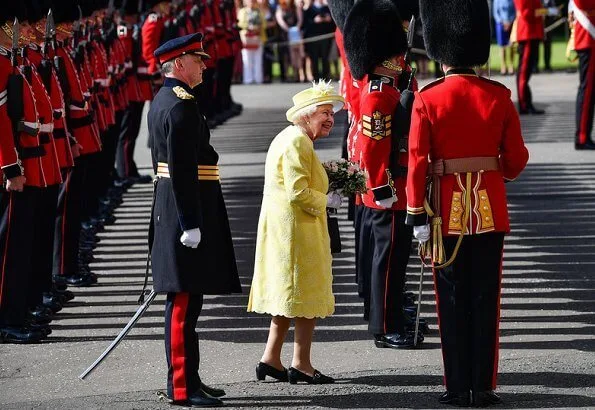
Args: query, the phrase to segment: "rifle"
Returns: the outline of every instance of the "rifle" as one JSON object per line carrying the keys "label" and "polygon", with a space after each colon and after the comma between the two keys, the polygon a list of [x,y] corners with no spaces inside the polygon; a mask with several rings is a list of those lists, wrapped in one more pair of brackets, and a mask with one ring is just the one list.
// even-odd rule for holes
{"label": "rifle", "polygon": [[[416,70],[412,69],[406,84],[399,89],[401,95],[399,103],[395,109],[393,117],[393,137],[391,143],[391,152],[389,164],[390,171],[393,178],[401,176],[402,177],[407,176],[407,168],[399,164],[399,159],[400,153],[406,153],[408,150],[408,137],[411,119],[412,106],[414,98],[414,94],[411,88],[412,83]],[[412,16],[409,26],[409,30],[407,35],[408,47],[404,57],[406,63],[408,59],[413,45],[413,38],[416,18]],[[402,75],[406,75],[405,71]]]}
{"label": "rifle", "polygon": [[19,40],[20,24],[16,17],[13,24],[11,55],[10,61],[13,68],[13,73],[9,76],[7,84],[7,112],[11,122],[13,132],[14,144],[17,151],[20,155],[21,151],[19,126],[24,116],[23,87],[23,78],[19,71],[17,57],[19,53]]}
{"label": "rifle", "polygon": [[55,49],[54,35],[53,31],[55,30],[52,11],[50,8],[46,20],[44,40],[44,44],[42,48],[42,60],[40,66],[38,67],[38,71],[45,87],[49,94],[51,91],[51,85],[52,63],[49,57],[49,51],[50,47]]}

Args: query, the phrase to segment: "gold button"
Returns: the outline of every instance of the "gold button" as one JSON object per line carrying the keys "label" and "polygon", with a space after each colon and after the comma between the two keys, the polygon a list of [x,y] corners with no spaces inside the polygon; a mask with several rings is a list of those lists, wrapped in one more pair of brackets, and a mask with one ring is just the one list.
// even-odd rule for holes
{"label": "gold button", "polygon": [[456,172],[455,171],[454,176],[458,176],[459,174],[460,173]]}
{"label": "gold button", "polygon": [[490,217],[485,217],[485,220],[488,221],[490,220]]}
{"label": "gold button", "polygon": [[482,173],[485,171],[483,170],[478,171],[481,173]]}
{"label": "gold button", "polygon": [[455,207],[453,209],[454,212],[458,212],[459,210],[459,208]]}
{"label": "gold button", "polygon": [[489,209],[488,206],[484,206],[483,208],[484,210],[488,210]]}
{"label": "gold button", "polygon": [[453,218],[453,220],[452,218],[453,222],[457,222],[458,220],[458,218]]}
{"label": "gold button", "polygon": [[457,198],[456,196],[454,199],[455,202],[458,202],[459,200],[458,196]]}
{"label": "gold button", "polygon": [[482,200],[486,200],[486,196],[483,196],[482,194],[481,198]]}

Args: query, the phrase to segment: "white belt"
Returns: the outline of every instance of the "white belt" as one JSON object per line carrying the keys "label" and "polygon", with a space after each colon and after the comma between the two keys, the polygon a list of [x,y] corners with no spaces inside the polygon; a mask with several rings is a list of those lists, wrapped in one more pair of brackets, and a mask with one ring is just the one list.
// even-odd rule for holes
{"label": "white belt", "polygon": [[39,131],[45,133],[49,133],[53,131],[54,129],[54,124],[52,123],[49,123],[45,124],[41,124],[39,127]]}
{"label": "white belt", "polygon": [[22,121],[22,124],[30,128],[37,130],[40,128],[40,123],[38,122],[34,122]]}
{"label": "white belt", "polygon": [[137,73],[140,74],[147,74],[148,72],[148,67],[138,67],[137,69]]}
{"label": "white belt", "polygon": [[108,78],[101,78],[93,80],[101,85],[101,86],[105,87],[109,87],[110,83],[110,79]]}
{"label": "white belt", "polygon": [[63,116],[65,113],[65,109],[61,108],[59,109],[54,109],[53,112],[57,113],[61,113]]}
{"label": "white belt", "polygon": [[133,63],[131,62],[125,62],[124,67],[125,69],[129,69],[133,67]]}
{"label": "white belt", "polygon": [[75,105],[70,105],[70,110],[75,111],[86,111],[87,109],[87,105],[86,102],[84,107],[79,107]]}

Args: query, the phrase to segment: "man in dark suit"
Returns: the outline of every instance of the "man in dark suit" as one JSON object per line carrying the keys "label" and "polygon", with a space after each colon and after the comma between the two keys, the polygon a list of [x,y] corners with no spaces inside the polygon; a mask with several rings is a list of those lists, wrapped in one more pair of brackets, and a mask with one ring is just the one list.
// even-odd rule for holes
{"label": "man in dark suit", "polygon": [[161,64],[165,80],[163,86],[156,95],[148,115],[148,128],[152,142],[152,157],[154,170],[157,175],[149,238],[151,249],[154,291],[167,293],[165,324],[165,342],[168,367],[167,396],[176,404],[199,406],[218,406],[224,404],[217,397],[224,395],[223,390],[210,388],[202,383],[198,374],[199,364],[198,338],[195,329],[203,305],[203,295],[237,293],[241,291],[227,214],[219,180],[218,155],[209,142],[210,132],[192,89],[202,82],[202,74],[206,67],[203,60],[210,57],[202,48],[202,34],[198,33],[167,41],[153,53]]}

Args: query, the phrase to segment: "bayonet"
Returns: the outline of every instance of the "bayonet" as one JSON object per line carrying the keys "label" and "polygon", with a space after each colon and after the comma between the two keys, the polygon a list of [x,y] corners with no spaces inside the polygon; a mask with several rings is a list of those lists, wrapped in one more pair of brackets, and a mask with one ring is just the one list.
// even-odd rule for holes
{"label": "bayonet", "polygon": [[19,49],[19,45],[20,25],[17,17],[16,19],[16,16],[13,25],[12,43],[11,62],[13,67],[16,67],[18,65],[17,56]]}

